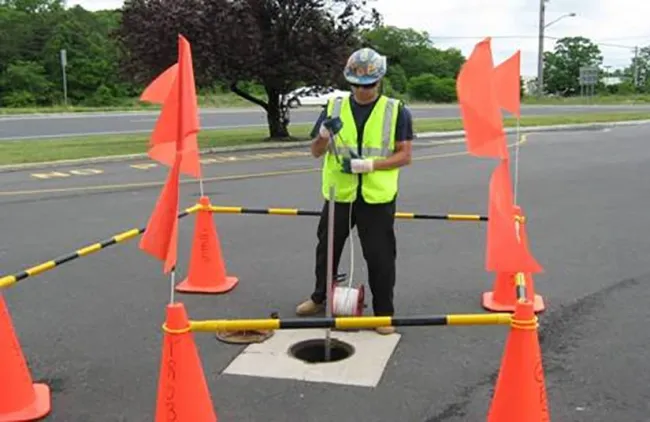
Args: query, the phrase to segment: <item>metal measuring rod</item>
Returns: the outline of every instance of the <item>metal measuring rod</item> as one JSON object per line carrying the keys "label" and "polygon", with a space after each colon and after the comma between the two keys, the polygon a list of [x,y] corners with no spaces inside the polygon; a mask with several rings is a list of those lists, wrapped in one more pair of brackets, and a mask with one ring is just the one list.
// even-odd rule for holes
{"label": "metal measuring rod", "polygon": [[330,145],[337,161],[339,163],[341,162],[340,157],[336,143],[336,137],[338,133],[339,133],[343,126],[343,121],[338,117],[333,118],[329,118],[323,121],[323,125],[330,133]]}
{"label": "metal measuring rod", "polygon": [[[332,183],[329,188],[329,195],[330,197],[328,209],[328,233],[327,256],[327,272],[326,303],[326,314],[327,318],[332,318],[332,306],[333,266],[334,223],[335,201],[336,186]],[[338,163],[341,163],[336,144],[336,136],[343,126],[341,119],[339,117],[328,119],[323,122],[324,127],[328,129],[330,133],[330,145]],[[324,360],[328,363],[331,359],[331,329],[327,327],[325,335]]]}

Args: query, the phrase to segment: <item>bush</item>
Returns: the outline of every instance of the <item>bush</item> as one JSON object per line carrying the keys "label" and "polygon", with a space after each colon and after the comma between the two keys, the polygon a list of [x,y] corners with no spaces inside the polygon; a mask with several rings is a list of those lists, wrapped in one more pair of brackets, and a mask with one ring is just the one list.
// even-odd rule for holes
{"label": "bush", "polygon": [[97,89],[85,102],[84,100],[84,105],[89,106],[95,107],[108,106],[114,106],[119,105],[120,99],[115,96],[113,92],[109,87],[102,83]]}
{"label": "bush", "polygon": [[399,64],[394,64],[396,65],[389,66],[386,78],[390,80],[393,88],[396,92],[405,93],[407,89],[408,79],[404,70]]}
{"label": "bush", "polygon": [[16,90],[8,93],[1,98],[0,105],[5,107],[12,108],[19,108],[30,107],[38,105],[35,96],[30,92],[26,90]]}
{"label": "bush", "polygon": [[50,103],[52,100],[54,85],[47,79],[46,70],[40,63],[28,61],[19,61],[9,64],[5,72],[0,75],[0,95],[3,104],[8,107],[22,107],[42,105]]}
{"label": "bush", "polygon": [[410,79],[408,85],[408,91],[412,99],[417,100],[444,103],[454,102],[456,99],[456,81],[452,78],[439,78],[432,74],[421,74]]}

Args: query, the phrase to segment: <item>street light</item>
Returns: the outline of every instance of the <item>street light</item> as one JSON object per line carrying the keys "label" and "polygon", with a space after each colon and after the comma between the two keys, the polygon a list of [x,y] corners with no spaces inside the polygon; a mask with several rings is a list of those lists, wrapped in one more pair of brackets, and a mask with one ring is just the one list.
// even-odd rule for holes
{"label": "street light", "polygon": [[575,17],[576,15],[576,13],[570,13],[561,16],[554,20],[544,26],[544,28],[546,28],[559,21],[565,18],[570,17]]}
{"label": "street light", "polygon": [[537,83],[538,87],[537,92],[539,99],[543,94],[543,66],[544,30],[546,28],[567,17],[575,17],[577,13],[571,13],[563,15],[545,25],[545,3],[550,0],[540,0],[539,23],[538,55],[538,68]]}

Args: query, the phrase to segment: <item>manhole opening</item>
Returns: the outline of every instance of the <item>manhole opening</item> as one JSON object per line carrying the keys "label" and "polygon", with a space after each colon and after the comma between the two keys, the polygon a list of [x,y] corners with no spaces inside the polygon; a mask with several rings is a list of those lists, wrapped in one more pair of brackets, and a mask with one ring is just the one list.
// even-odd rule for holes
{"label": "manhole opening", "polygon": [[289,350],[289,353],[294,357],[308,363],[321,363],[341,361],[353,355],[355,350],[353,346],[349,344],[336,339],[330,339],[330,361],[325,361],[325,339],[311,339],[294,344]]}

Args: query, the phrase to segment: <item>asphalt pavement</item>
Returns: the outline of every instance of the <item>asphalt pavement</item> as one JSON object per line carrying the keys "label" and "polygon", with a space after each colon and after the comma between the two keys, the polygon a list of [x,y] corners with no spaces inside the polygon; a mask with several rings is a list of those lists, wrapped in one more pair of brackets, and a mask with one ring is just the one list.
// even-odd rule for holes
{"label": "asphalt pavement", "polygon": [[[123,112],[121,113],[81,113],[50,115],[0,116],[0,140],[50,138],[93,135],[139,133],[150,132],[158,118],[158,112]],[[203,129],[228,129],[266,126],[266,116],[261,108],[251,108],[249,109],[205,109],[201,111],[201,124]],[[523,106],[522,115],[529,116],[539,115],[576,114],[610,112],[643,111],[650,110],[650,105],[615,105],[591,106],[587,105],[569,106],[536,106]],[[440,105],[438,106],[411,106],[414,118],[454,118],[459,116],[458,105]],[[291,111],[291,120],[293,124],[313,123],[320,112],[320,108],[299,108]]]}
{"label": "asphalt pavement", "polygon": [[[650,149],[646,147],[649,125],[594,131],[529,135],[519,150],[518,200],[529,218],[528,233],[532,250],[547,271],[534,279],[549,308],[541,317],[541,340],[552,421],[645,421],[650,407],[647,366],[650,335],[642,324],[649,317],[650,231],[647,220]],[[141,253],[135,239],[23,281],[4,293],[34,378],[48,382],[53,390],[53,410],[47,421],[150,421],[154,412],[161,351],[160,326],[169,297],[169,279],[162,275],[160,263]],[[230,375],[221,373],[244,347],[219,343],[209,334],[197,333],[195,337],[219,421],[379,421],[452,422],[484,420],[507,333],[506,327],[413,327],[400,329],[402,337],[376,388],[368,388]],[[0,250],[1,273],[12,273],[130,228],[144,225],[158,195],[166,170],[159,168],[129,170],[113,163],[103,173],[38,179],[31,171],[0,174],[3,240]],[[223,296],[178,295],[193,319],[236,317],[266,317],[273,311],[290,318],[297,303],[310,294],[317,219],[310,217],[219,215],[215,218],[229,272],[241,278],[235,290]],[[398,227],[398,283],[395,303],[399,314],[461,313],[481,312],[480,293],[491,289],[493,277],[484,270],[485,224],[472,222],[400,221]],[[219,161],[206,166],[205,193],[218,205],[320,208],[318,164],[307,155]],[[496,163],[467,156],[461,143],[418,149],[412,166],[402,172],[399,210],[435,213],[485,213],[489,174]],[[194,221],[189,216],[180,225],[179,257],[181,276],[185,274]],[[197,182],[182,184],[181,202],[191,206],[199,196]],[[356,271],[362,279],[366,267],[359,263]]]}

